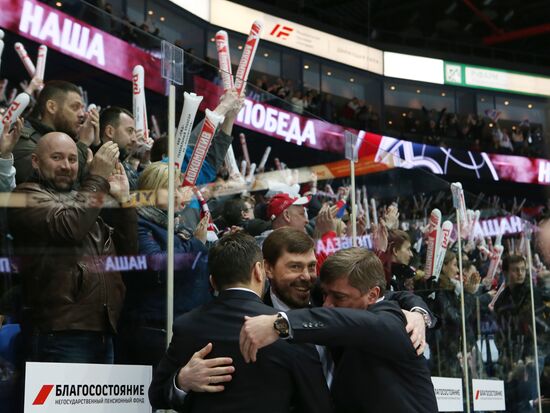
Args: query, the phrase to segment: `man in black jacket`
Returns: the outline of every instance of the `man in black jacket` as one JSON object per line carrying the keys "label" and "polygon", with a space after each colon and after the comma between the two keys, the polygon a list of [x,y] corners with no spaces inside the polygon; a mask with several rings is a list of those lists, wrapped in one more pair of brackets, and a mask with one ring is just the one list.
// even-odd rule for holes
{"label": "man in black jacket", "polygon": [[[305,232],[295,228],[285,227],[273,231],[266,239],[262,247],[267,278],[269,278],[270,286],[264,296],[264,303],[280,311],[309,307],[313,304],[312,291],[317,281],[317,260],[315,254],[315,243]],[[213,386],[207,382],[207,378],[218,374],[217,368],[228,365],[222,357],[215,359],[204,359],[203,353],[197,353],[184,368],[181,377],[182,383],[192,391],[203,392],[223,391],[223,382],[230,380],[231,376],[220,373],[220,377],[216,380],[217,386]],[[427,310],[427,306],[420,297],[408,292],[389,292],[386,298],[395,302],[401,307],[410,311],[404,311],[408,320],[407,331],[412,331],[410,339],[420,355],[424,347],[424,325],[426,321],[431,326],[431,316]],[[322,364],[327,384],[331,386],[333,373],[333,364],[329,352],[322,346],[311,346],[311,350],[314,355],[318,354],[319,359]],[[363,313],[358,313],[356,319],[357,323],[361,323]],[[371,334],[367,329],[366,334]]]}
{"label": "man in black jacket", "polygon": [[[118,149],[113,143],[102,145],[91,164],[88,175],[83,180],[79,191],[75,190],[79,165],[77,147],[71,137],[59,132],[52,132],[42,136],[33,152],[31,160],[34,172],[29,181],[16,186],[13,196],[25,201],[26,207],[10,208],[8,212],[10,228],[14,238],[15,253],[21,274],[24,310],[23,327],[29,336],[29,360],[44,362],[113,363],[112,336],[115,332],[125,293],[125,289],[120,273],[108,267],[106,261],[116,255],[136,254],[137,250],[137,216],[134,209],[119,207],[129,201],[128,182],[121,165],[117,163]],[[117,208],[113,209],[115,227],[109,227],[99,215],[103,200],[113,196]]]}
{"label": "man in black jacket", "polygon": [[[324,308],[294,310],[270,316],[248,318],[241,332],[241,351],[246,361],[261,360],[262,354],[256,354],[258,349],[266,346],[280,338],[292,338],[294,342],[309,342],[332,346],[336,366],[332,392],[337,412],[413,412],[424,413],[437,412],[436,398],[425,359],[417,355],[405,329],[406,320],[400,308],[394,303],[383,298],[386,283],[382,264],[375,254],[365,249],[353,248],[347,250],[342,250],[327,259],[321,269],[321,281],[325,297]],[[359,323],[357,310],[361,310],[363,314]],[[346,307],[337,310],[330,307]],[[366,330],[370,334],[360,334]],[[333,346],[343,346],[339,350]]]}
{"label": "man in black jacket", "polygon": [[[209,252],[209,263],[212,285],[221,293],[215,300],[178,318],[174,324],[174,335],[168,350],[158,367],[149,390],[150,401],[154,408],[170,408],[193,412],[273,412],[290,412],[291,406],[300,412],[331,412],[332,408],[329,393],[325,383],[320,363],[309,347],[280,342],[262,352],[262,360],[255,364],[246,364],[239,353],[239,335],[244,315],[276,314],[276,310],[262,303],[260,297],[263,290],[265,278],[261,251],[253,238],[243,233],[235,233],[222,238]],[[186,374],[182,366],[205,346],[212,356],[223,355],[225,359],[232,358],[233,366],[217,368],[222,375],[209,376],[211,385],[225,380],[223,375],[234,373],[231,381],[225,384],[225,391],[218,393],[202,392],[192,392],[183,399],[187,390],[179,378]]]}

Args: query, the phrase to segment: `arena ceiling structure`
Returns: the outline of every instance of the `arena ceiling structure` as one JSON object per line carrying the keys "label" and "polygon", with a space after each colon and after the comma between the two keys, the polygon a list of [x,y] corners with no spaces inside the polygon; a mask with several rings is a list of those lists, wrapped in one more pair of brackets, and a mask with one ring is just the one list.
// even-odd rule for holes
{"label": "arena ceiling structure", "polygon": [[546,0],[364,0],[235,0],[239,3],[326,31],[332,30],[334,34],[375,45],[394,44],[406,47],[429,49],[445,53],[452,53],[538,66],[550,72],[550,55],[547,50],[550,43],[550,1]]}

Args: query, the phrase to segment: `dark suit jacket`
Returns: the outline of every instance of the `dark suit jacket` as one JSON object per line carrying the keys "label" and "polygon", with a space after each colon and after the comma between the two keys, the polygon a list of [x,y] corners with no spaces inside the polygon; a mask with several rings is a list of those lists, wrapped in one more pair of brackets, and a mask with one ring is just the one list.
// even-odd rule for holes
{"label": "dark suit jacket", "polygon": [[[266,314],[275,314],[276,310],[263,304],[258,296],[251,292],[239,290],[222,291],[219,296],[211,302],[176,319],[174,326],[174,335],[168,350],[156,370],[149,392],[151,404],[156,408],[170,408],[188,412],[253,412],[272,413],[289,412],[292,405],[299,412],[332,412],[332,403],[317,354],[308,347],[280,341],[259,351],[256,363],[245,364],[239,349],[239,336],[245,315],[252,316]],[[232,357],[235,370],[232,381],[225,384],[225,391],[218,393],[189,393],[182,407],[173,396],[174,376],[189,360],[195,352],[205,346],[209,342],[213,342],[213,351],[207,358],[224,357]]]}
{"label": "dark suit jacket", "polygon": [[406,320],[399,306],[394,302],[384,300],[370,307],[368,311],[339,308],[319,308],[294,310],[287,313],[295,342],[306,342],[324,345],[343,346],[341,354],[336,363],[332,392],[337,412],[410,413],[429,413],[438,411],[434,391],[426,361],[423,356],[417,356],[405,328]]}

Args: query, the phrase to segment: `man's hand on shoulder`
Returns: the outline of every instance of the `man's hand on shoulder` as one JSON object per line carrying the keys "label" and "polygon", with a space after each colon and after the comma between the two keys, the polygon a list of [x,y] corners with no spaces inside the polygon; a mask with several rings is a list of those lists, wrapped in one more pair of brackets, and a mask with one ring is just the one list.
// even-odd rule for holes
{"label": "man's hand on shoulder", "polygon": [[413,312],[402,310],[405,316],[407,321],[406,330],[410,337],[413,346],[416,350],[417,355],[422,355],[424,351],[426,343],[425,339],[426,333],[426,326],[424,318],[421,314],[417,312]]}
{"label": "man's hand on shoulder", "polygon": [[223,383],[231,381],[235,369],[232,365],[232,359],[228,357],[224,357],[209,359],[204,359],[211,351],[213,347],[212,343],[208,343],[205,347],[194,353],[189,362],[177,373],[176,382],[178,388],[186,392],[220,392],[224,390]]}

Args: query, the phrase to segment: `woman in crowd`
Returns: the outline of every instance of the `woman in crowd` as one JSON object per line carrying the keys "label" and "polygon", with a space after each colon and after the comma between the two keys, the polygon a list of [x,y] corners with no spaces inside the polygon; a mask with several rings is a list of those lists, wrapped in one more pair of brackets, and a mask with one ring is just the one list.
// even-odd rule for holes
{"label": "woman in crowd", "polygon": [[[154,162],[146,168],[140,176],[138,185],[140,191],[154,191],[156,195],[156,206],[143,206],[138,208],[139,253],[147,257],[147,270],[127,273],[125,279],[127,290],[124,312],[120,324],[120,362],[124,363],[156,365],[164,353],[166,337],[166,293],[168,198],[168,164],[163,162]],[[176,218],[176,229],[174,245],[175,262],[174,283],[174,317],[184,313],[210,300],[211,296],[208,273],[206,240],[208,215],[199,222],[194,234],[188,233]],[[181,187],[181,173],[176,170],[175,212],[181,211],[186,200],[190,199],[190,189]]]}
{"label": "woman in crowd", "polygon": [[[455,377],[460,377],[461,373],[462,341],[461,301],[460,294],[461,285],[456,253],[447,250],[445,256],[435,295],[433,312],[439,316],[439,329],[434,336],[434,342],[430,343],[430,347],[434,355],[434,368],[438,376]],[[464,289],[467,347],[471,349],[475,341],[475,299],[473,294],[479,285],[479,274],[469,271],[464,271],[463,281]],[[470,269],[470,263],[464,262],[462,267]]]}

